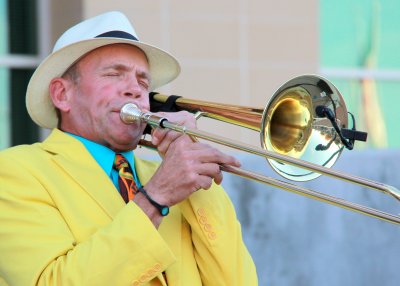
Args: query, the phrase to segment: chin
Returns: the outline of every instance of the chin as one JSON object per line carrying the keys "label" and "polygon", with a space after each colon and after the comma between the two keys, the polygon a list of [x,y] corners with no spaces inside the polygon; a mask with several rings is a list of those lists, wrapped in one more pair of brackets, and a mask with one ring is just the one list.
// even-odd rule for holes
{"label": "chin", "polygon": [[139,142],[142,134],[136,135],[138,136],[133,136],[130,134],[125,133],[120,136],[116,138],[114,146],[128,150],[132,150],[135,149]]}
{"label": "chin", "polygon": [[112,130],[109,130],[109,143],[114,143],[110,145],[114,146],[112,147],[132,149],[136,148],[137,145],[139,141],[143,134],[143,132],[142,128],[130,125],[131,126],[124,126],[124,128],[117,128],[117,127]]}
{"label": "chin", "polygon": [[109,144],[109,148],[116,152],[123,152],[133,150],[137,148],[138,142],[134,141],[130,141],[126,142],[122,141],[119,140],[119,141]]}
{"label": "chin", "polygon": [[124,133],[126,134],[121,134],[121,135],[115,138],[116,139],[115,141],[123,145],[136,144],[138,143],[141,137],[141,133],[140,135],[135,135]]}

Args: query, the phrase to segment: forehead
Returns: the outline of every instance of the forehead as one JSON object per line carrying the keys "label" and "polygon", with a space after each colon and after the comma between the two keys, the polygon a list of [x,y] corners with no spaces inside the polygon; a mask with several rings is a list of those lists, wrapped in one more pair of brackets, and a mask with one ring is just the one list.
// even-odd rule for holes
{"label": "forehead", "polygon": [[94,64],[98,66],[104,63],[117,62],[122,62],[128,65],[134,64],[139,65],[146,69],[150,67],[147,58],[145,54],[142,50],[137,47],[131,45],[125,44],[113,44],[101,47],[100,47],[84,55],[78,62],[79,66],[89,64]]}

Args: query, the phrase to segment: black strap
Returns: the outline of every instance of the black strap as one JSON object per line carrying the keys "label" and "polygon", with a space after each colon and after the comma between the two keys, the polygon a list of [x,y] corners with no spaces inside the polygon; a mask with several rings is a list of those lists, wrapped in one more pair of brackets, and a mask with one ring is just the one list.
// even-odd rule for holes
{"label": "black strap", "polygon": [[155,100],[154,96],[158,94],[157,92],[151,92],[149,93],[150,105],[150,111],[153,112],[175,112],[180,111],[179,107],[175,104],[177,99],[179,99],[181,96],[172,95],[168,97],[166,102],[165,103],[161,103]]}
{"label": "black strap", "polygon": [[96,36],[96,38],[108,38],[106,37],[117,38],[128,39],[132,40],[139,41],[136,37],[129,33],[122,31],[116,30],[112,30],[114,31],[109,31]]}
{"label": "black strap", "polygon": [[[170,95],[167,100],[165,103],[161,103],[157,101],[154,99],[154,95],[159,94],[156,92],[151,92],[149,93],[150,107],[150,111],[153,112],[176,112],[180,111],[179,107],[175,104],[176,100],[182,96]],[[151,128],[148,124],[144,130],[144,134],[151,134]]]}
{"label": "black strap", "polygon": [[169,207],[165,205],[162,205],[153,200],[151,197],[142,186],[135,192],[135,194],[139,193],[139,192],[143,194],[150,203],[155,207],[156,207],[159,212],[162,216],[165,216],[169,214]]}

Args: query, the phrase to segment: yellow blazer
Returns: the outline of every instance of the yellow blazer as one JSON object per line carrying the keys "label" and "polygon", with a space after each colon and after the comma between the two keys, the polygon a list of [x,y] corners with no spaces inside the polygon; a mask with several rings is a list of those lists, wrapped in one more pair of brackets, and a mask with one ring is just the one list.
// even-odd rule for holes
{"label": "yellow blazer", "polygon": [[[198,191],[178,205],[171,207],[170,214],[164,218],[158,230],[134,202],[125,204],[109,178],[79,141],[55,129],[43,143],[14,147],[0,152],[0,285],[166,285],[226,285],[257,285],[257,278],[254,264],[242,240],[240,224],[237,220],[233,206],[223,189],[215,185],[209,190]],[[158,164],[136,158],[136,167],[140,181],[145,184],[156,170]]]}

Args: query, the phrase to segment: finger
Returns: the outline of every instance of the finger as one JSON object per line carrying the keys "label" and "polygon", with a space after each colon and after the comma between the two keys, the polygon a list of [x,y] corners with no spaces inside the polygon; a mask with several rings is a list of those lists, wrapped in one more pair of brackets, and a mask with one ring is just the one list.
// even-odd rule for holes
{"label": "finger", "polygon": [[171,148],[171,144],[175,144],[175,149],[182,150],[192,150],[193,146],[193,142],[189,136],[185,134],[179,133],[173,131],[169,131],[165,136],[158,146],[158,151],[163,154],[164,154]]}
{"label": "finger", "polygon": [[167,129],[159,128],[157,128],[152,131],[152,143],[157,146],[161,144],[162,144],[162,142],[166,140],[171,142],[173,141],[181,135],[183,135],[181,133],[177,132]]}
{"label": "finger", "polygon": [[211,178],[216,182],[214,183],[220,184],[222,181],[223,175],[219,164],[211,163],[203,163],[205,164],[201,164],[196,168],[199,175],[206,176]]}
{"label": "finger", "polygon": [[[156,113],[158,116],[166,118],[170,121],[178,125],[183,125],[189,128],[196,128],[196,120],[191,113],[184,111],[177,112],[171,113],[162,112]],[[153,130],[152,135],[152,143],[157,146],[165,140],[167,140],[166,144],[163,147],[164,150],[166,150],[171,142],[181,135],[181,133],[172,131],[168,129],[158,128]],[[170,142],[167,142],[169,138]]]}
{"label": "finger", "polygon": [[212,185],[213,178],[207,176],[199,175],[197,180],[198,182],[198,186],[197,190],[201,189],[208,190]]}
{"label": "finger", "polygon": [[[196,146],[197,150],[197,155],[199,160],[204,163],[213,163],[229,165],[237,167],[241,166],[241,162],[234,157],[226,154],[222,152],[217,149],[204,145],[207,147],[201,148],[203,147]],[[200,144],[199,142],[195,145]]]}
{"label": "finger", "polygon": [[196,128],[197,122],[193,114],[186,111],[181,111],[177,112],[162,112],[156,113],[157,115],[165,118],[169,121],[174,123],[178,125],[183,125],[189,128]]}
{"label": "finger", "polygon": [[172,143],[180,137],[184,135],[182,134],[174,131],[171,131],[167,132],[162,140],[159,144],[158,146],[158,150],[162,153],[165,153],[169,148]]}
{"label": "finger", "polygon": [[156,146],[158,146],[162,141],[168,132],[170,130],[166,129],[160,128],[156,128],[152,130],[152,134],[151,135],[152,139],[152,143]]}

